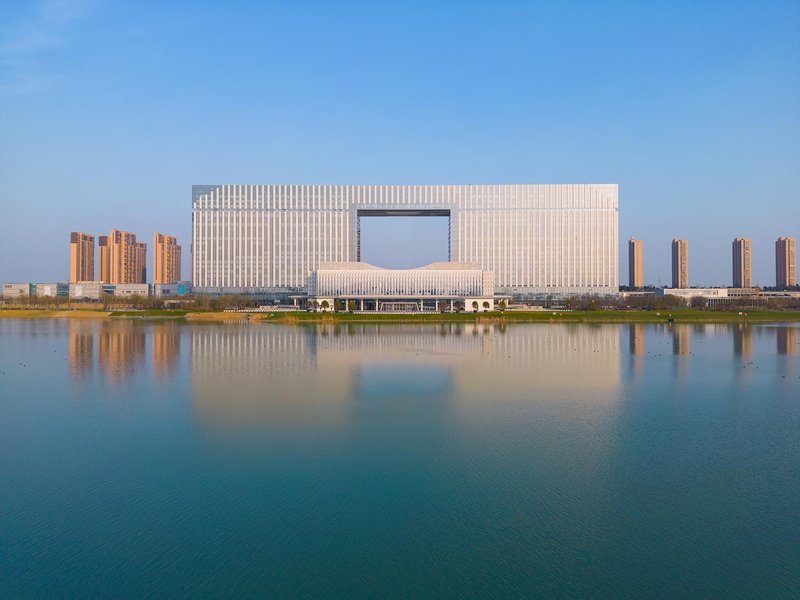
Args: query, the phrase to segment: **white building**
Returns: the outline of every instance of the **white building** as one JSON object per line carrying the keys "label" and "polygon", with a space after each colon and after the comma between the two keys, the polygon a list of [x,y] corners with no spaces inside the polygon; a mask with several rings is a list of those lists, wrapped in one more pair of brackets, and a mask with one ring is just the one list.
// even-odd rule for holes
{"label": "white building", "polygon": [[69,290],[69,283],[65,282],[58,282],[56,283],[39,283],[35,284],[35,295],[38,297],[67,297]]}
{"label": "white building", "polygon": [[525,295],[556,294],[616,294],[618,290],[618,186],[614,184],[571,184],[563,185],[431,185],[427,186],[215,185],[192,186],[193,217],[191,271],[192,287],[200,293],[246,292],[305,293],[308,276],[324,262],[360,262],[360,217],[365,216],[440,216],[449,218],[449,259],[454,262],[473,262],[494,274],[495,287],[499,293]]}
{"label": "white building", "polygon": [[143,297],[148,297],[151,292],[151,288],[150,284],[144,283],[127,283],[123,284],[114,284],[114,297],[130,297],[134,296]]}
{"label": "white building", "polygon": [[358,301],[358,306],[363,310],[365,300],[373,301],[372,305],[376,311],[382,306],[398,308],[409,307],[409,300],[418,309],[424,309],[426,300],[429,308],[435,309],[438,301],[449,301],[452,308],[457,300],[469,309],[475,301],[478,307],[494,308],[494,288],[493,273],[483,270],[476,263],[458,263],[440,262],[413,269],[386,269],[359,262],[343,263],[323,263],[310,276],[308,282],[308,295],[319,303],[327,300],[326,306],[332,306],[337,299],[344,304],[352,300]]}
{"label": "white building", "polygon": [[34,293],[35,289],[35,285],[31,283],[7,283],[3,285],[2,295],[5,300],[11,300],[25,298],[30,298]]}
{"label": "white building", "polygon": [[69,284],[69,299],[98,301],[107,296],[113,295],[114,285],[105,284],[98,281],[81,281]]}
{"label": "white building", "polygon": [[728,288],[664,288],[659,291],[658,295],[670,296],[674,296],[682,298],[688,302],[691,298],[696,297],[707,299],[723,299],[728,298]]}

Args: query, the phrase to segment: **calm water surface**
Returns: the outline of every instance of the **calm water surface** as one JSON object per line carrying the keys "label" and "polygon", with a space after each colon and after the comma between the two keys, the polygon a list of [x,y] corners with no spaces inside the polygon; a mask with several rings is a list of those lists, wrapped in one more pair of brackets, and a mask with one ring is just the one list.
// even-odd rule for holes
{"label": "calm water surface", "polygon": [[795,598],[800,596],[800,359],[797,326],[730,326],[446,325],[290,327],[89,321],[0,320],[0,597],[521,597]]}

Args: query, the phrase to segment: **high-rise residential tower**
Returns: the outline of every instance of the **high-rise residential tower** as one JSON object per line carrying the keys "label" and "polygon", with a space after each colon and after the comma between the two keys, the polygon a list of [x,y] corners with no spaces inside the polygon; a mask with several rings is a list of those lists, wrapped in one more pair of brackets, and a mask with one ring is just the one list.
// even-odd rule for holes
{"label": "high-rise residential tower", "polygon": [[748,238],[736,238],[732,244],[733,288],[751,288],[751,240]]}
{"label": "high-rise residential tower", "polygon": [[628,242],[629,264],[629,287],[636,289],[644,287],[643,272],[643,245],[641,240],[631,237]]}
{"label": "high-rise residential tower", "polygon": [[133,283],[146,283],[146,244],[136,241],[135,234],[113,229],[108,236],[99,236],[100,280],[106,283],[114,284]]}
{"label": "high-rise residential tower", "polygon": [[170,284],[181,280],[181,246],[177,245],[177,241],[175,237],[169,236],[155,232],[153,242],[154,265],[153,274],[153,284]]}
{"label": "high-rise residential tower", "polygon": [[779,237],[775,244],[776,258],[776,287],[783,289],[796,286],[797,282],[796,273],[796,240],[793,238]]}
{"label": "high-rise residential tower", "polygon": [[78,232],[70,232],[70,272],[69,279],[70,283],[75,283],[79,281],[94,281],[94,236]]}
{"label": "high-rise residential tower", "polygon": [[684,289],[689,287],[688,274],[688,241],[684,239],[672,239],[672,288]]}
{"label": "high-rise residential tower", "polygon": [[135,247],[136,251],[135,274],[136,279],[135,283],[147,283],[147,245],[143,242],[136,242]]}
{"label": "high-rise residential tower", "polygon": [[109,251],[108,236],[100,235],[98,238],[98,280],[105,283],[110,283],[110,256]]}

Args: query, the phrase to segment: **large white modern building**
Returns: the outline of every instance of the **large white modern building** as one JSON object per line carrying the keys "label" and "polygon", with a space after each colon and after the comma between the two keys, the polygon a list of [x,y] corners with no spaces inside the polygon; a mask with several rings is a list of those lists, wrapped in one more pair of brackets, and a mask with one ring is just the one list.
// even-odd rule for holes
{"label": "large white modern building", "polygon": [[331,306],[337,300],[346,305],[352,300],[361,302],[359,306],[363,311],[365,299],[373,301],[373,306],[377,311],[382,303],[388,306],[399,306],[412,301],[417,309],[424,310],[427,298],[431,308],[436,308],[438,301],[449,301],[451,308],[456,301],[469,308],[472,302],[478,302],[477,306],[483,306],[484,301],[493,308],[494,290],[492,271],[482,270],[479,265],[472,263],[440,262],[413,269],[384,269],[362,262],[324,263],[310,275],[308,282],[308,296],[319,301],[327,300]]}
{"label": "large white modern building", "polygon": [[191,273],[193,289],[202,293],[306,293],[308,277],[324,262],[360,262],[360,217],[445,216],[449,218],[449,261],[476,263],[482,270],[492,272],[497,293],[516,295],[569,294],[610,294],[618,291],[618,186],[614,184],[566,184],[562,185],[396,185],[392,186],[274,185],[210,185],[192,186],[193,215]]}

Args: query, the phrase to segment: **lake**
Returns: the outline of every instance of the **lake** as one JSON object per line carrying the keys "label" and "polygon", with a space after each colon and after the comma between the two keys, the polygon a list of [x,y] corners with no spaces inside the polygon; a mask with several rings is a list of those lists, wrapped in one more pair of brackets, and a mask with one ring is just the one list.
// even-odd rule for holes
{"label": "lake", "polygon": [[310,326],[195,324],[125,320],[0,320],[0,597],[264,597],[268,598],[557,597],[790,598],[800,595],[800,351],[796,325],[344,325]]}

